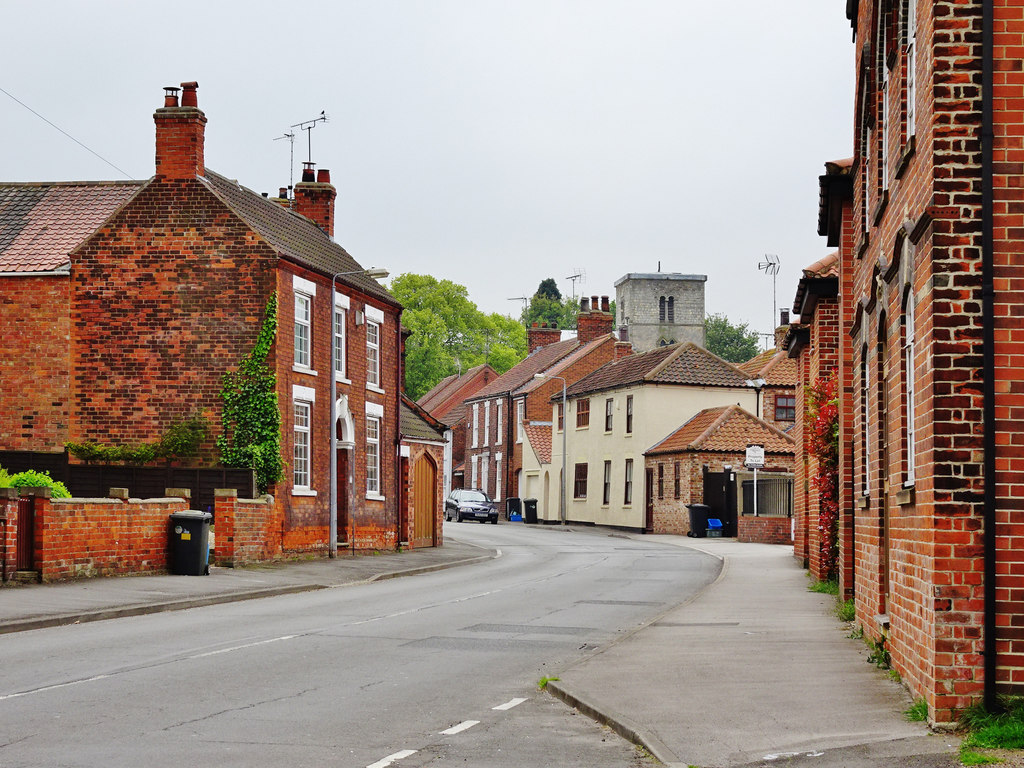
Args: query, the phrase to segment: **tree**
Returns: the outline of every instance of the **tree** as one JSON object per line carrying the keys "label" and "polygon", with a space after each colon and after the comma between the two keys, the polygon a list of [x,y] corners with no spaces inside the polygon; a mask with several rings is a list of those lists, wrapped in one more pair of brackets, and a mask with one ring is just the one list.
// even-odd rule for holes
{"label": "tree", "polygon": [[706,318],[705,325],[706,337],[705,346],[707,350],[730,362],[737,363],[745,362],[758,354],[758,333],[749,329],[747,323],[733,325],[724,314],[709,314]]}
{"label": "tree", "polygon": [[576,325],[576,318],[579,309],[579,305],[576,299],[568,298],[563,300],[554,278],[545,278],[540,284],[523,313],[523,322],[526,327],[530,327],[534,322],[547,324],[562,329],[574,329]]}
{"label": "tree", "polygon": [[407,273],[394,278],[389,290],[404,307],[401,323],[412,332],[406,343],[406,393],[417,400],[443,378],[487,362],[501,374],[525,357],[527,349],[525,329],[515,320],[498,314],[484,315],[469,298],[467,288],[448,280],[439,280],[431,276]]}

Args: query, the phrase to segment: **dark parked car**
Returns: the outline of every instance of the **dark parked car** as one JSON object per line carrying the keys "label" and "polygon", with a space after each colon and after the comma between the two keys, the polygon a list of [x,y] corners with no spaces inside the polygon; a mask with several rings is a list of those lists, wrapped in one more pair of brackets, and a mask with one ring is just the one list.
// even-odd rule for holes
{"label": "dark parked car", "polygon": [[461,522],[468,520],[477,520],[482,523],[489,522],[496,525],[498,521],[498,512],[495,504],[485,492],[475,489],[454,489],[445,500],[445,520],[455,519]]}

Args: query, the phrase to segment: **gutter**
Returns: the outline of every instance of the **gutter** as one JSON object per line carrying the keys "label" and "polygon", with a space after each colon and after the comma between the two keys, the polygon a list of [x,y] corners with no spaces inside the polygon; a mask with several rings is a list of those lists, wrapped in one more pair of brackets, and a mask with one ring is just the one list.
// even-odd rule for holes
{"label": "gutter", "polygon": [[983,476],[984,617],[983,621],[984,707],[989,712],[997,712],[996,683],[997,656],[996,641],[996,515],[997,495],[996,478],[995,339],[993,217],[994,187],[993,156],[994,0],[982,0],[982,120],[981,137],[982,159],[982,269],[983,381]]}

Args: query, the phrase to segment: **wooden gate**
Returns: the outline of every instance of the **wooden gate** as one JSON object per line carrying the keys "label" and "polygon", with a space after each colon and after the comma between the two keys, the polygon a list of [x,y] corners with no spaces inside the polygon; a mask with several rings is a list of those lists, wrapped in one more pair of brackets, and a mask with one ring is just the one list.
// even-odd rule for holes
{"label": "wooden gate", "polygon": [[17,553],[16,570],[21,571],[30,571],[35,570],[34,553],[35,526],[34,519],[34,499],[30,497],[19,497],[17,528]]}
{"label": "wooden gate", "polygon": [[424,454],[415,462],[413,470],[413,498],[415,507],[413,511],[413,531],[411,545],[415,547],[436,546],[436,540],[435,536],[437,503],[436,493],[437,470],[433,461],[428,455]]}

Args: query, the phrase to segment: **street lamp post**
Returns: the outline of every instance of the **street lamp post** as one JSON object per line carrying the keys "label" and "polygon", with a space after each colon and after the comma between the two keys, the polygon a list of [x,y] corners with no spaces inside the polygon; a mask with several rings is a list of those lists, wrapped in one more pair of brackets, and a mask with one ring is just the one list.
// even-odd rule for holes
{"label": "street lamp post", "polygon": [[566,445],[567,421],[566,392],[566,381],[564,377],[540,373],[536,373],[534,379],[559,379],[562,383],[562,467],[560,485],[560,524],[566,525],[566,484],[567,480],[566,471],[566,462],[567,458]]}
{"label": "street lamp post", "polygon": [[336,390],[337,378],[337,362],[335,344],[336,302],[337,298],[336,283],[338,277],[349,275],[362,274],[374,279],[386,278],[389,274],[387,269],[373,267],[365,269],[335,273],[332,277],[330,312],[331,321],[330,348],[330,489],[329,510],[329,558],[337,557],[337,498],[338,488],[337,465],[337,394]]}

